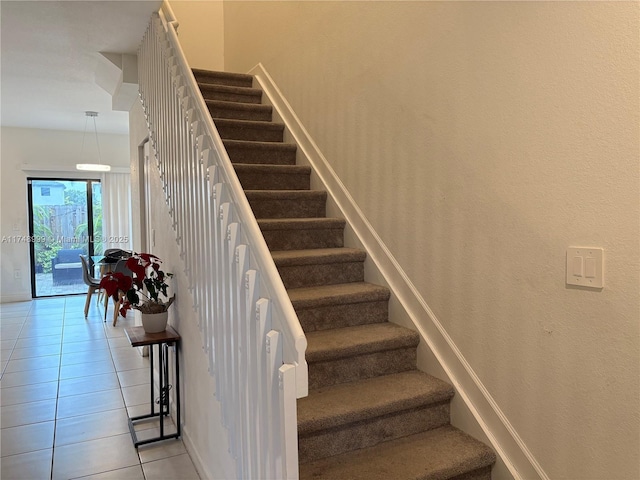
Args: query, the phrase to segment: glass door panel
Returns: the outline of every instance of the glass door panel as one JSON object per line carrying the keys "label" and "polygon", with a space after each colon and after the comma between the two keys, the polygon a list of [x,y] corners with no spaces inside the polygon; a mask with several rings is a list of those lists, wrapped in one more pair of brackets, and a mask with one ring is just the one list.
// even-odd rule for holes
{"label": "glass door panel", "polygon": [[100,182],[91,180],[49,179],[29,179],[29,204],[31,237],[32,295],[36,297],[85,293],[88,287],[83,282],[82,267],[79,255],[93,255],[94,248],[95,204],[101,205],[101,199],[95,200],[95,196],[101,197],[99,188],[93,187]]}

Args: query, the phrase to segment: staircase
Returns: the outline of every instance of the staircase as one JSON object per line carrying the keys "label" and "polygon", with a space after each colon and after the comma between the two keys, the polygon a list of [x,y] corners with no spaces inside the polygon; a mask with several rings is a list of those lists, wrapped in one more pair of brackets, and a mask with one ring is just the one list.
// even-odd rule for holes
{"label": "staircase", "polygon": [[262,91],[252,87],[253,77],[248,75],[194,70],[195,77],[254,213],[308,340],[309,396],[298,400],[298,423],[300,479],[385,479],[490,479],[495,456],[489,448],[450,425],[449,404],[454,392],[450,385],[416,369],[416,349],[419,342],[419,334],[388,321],[389,291],[384,287],[367,283],[364,277],[365,251],[343,246],[344,219],[325,217],[326,192],[310,189],[310,167],[296,165],[296,145],[283,142],[284,125],[272,121],[271,106],[261,104]]}

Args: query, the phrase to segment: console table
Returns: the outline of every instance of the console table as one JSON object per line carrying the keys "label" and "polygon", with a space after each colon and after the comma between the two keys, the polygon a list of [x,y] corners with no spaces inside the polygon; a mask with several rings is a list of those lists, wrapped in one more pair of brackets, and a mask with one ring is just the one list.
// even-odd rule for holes
{"label": "console table", "polygon": [[[129,418],[129,427],[135,447],[153,442],[180,437],[180,419],[179,358],[178,347],[180,336],[172,327],[168,326],[164,332],[156,333],[146,333],[142,326],[137,327],[125,327],[125,333],[132,347],[149,346],[150,376],[150,413]],[[176,433],[166,435],[164,431],[164,417],[170,413],[169,405],[170,401],[169,369],[168,365],[169,351],[169,346],[174,346],[175,370]],[[159,416],[160,432],[159,436],[139,441],[133,424],[137,421],[151,419]],[[160,393],[158,411],[155,410],[154,391],[154,345],[158,345],[159,385]]]}

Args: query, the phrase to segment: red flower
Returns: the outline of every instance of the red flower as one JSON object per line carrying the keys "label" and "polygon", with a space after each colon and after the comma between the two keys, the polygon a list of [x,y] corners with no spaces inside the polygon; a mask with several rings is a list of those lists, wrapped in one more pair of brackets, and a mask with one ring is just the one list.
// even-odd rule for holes
{"label": "red flower", "polygon": [[160,293],[167,298],[167,290],[169,286],[166,282],[166,278],[171,277],[172,273],[166,273],[160,270],[161,260],[153,254],[141,253],[132,255],[125,263],[126,268],[131,271],[131,275],[127,275],[120,272],[108,273],[101,279],[100,287],[104,289],[108,295],[118,300],[121,292],[123,296],[120,312],[124,317],[129,309],[134,308],[144,311],[165,311],[173,301],[173,297],[166,303],[159,298]]}
{"label": "red flower", "polygon": [[100,287],[104,289],[109,297],[114,297],[117,301],[117,295],[119,291],[126,292],[131,289],[133,281],[132,277],[125,275],[120,272],[116,272],[112,273],[108,273],[100,280]]}

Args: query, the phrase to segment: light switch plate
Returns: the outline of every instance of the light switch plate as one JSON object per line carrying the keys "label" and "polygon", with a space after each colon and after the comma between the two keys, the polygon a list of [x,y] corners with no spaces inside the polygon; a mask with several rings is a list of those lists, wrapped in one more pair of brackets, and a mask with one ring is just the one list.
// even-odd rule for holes
{"label": "light switch plate", "polygon": [[591,288],[596,288],[600,289],[604,287],[604,279],[603,248],[595,247],[568,247],[566,257],[566,281],[567,285],[574,285]]}

